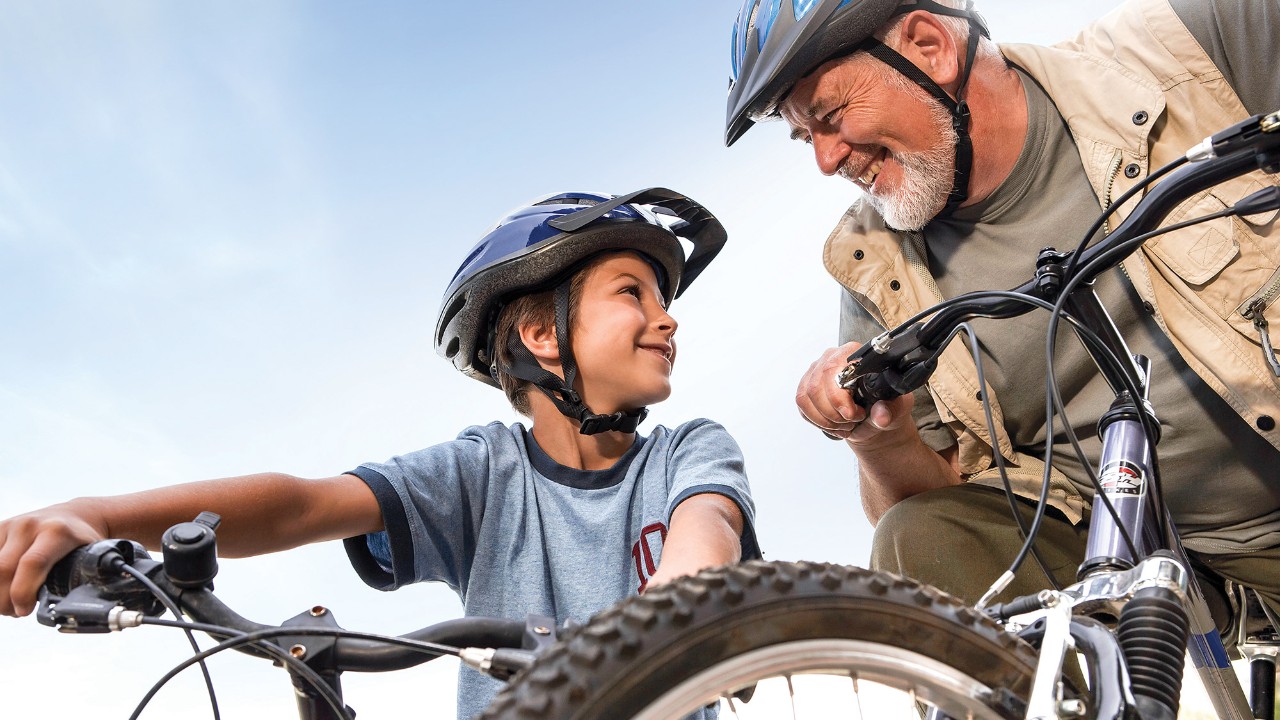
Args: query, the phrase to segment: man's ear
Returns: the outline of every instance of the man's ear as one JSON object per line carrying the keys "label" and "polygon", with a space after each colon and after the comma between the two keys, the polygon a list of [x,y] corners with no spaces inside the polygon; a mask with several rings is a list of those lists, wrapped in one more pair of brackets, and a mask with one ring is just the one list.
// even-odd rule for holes
{"label": "man's ear", "polygon": [[958,79],[963,49],[957,46],[951,34],[936,15],[923,11],[913,11],[905,17],[901,29],[898,52],[928,75],[938,85],[954,96],[956,83]]}
{"label": "man's ear", "polygon": [[560,356],[554,324],[527,323],[520,326],[518,330],[520,339],[539,362],[545,367],[549,366],[558,367],[560,363]]}

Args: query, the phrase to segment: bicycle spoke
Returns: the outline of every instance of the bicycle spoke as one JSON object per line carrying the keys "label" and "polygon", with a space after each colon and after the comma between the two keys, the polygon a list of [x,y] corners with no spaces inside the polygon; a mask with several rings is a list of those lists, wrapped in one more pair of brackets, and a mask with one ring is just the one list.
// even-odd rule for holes
{"label": "bicycle spoke", "polygon": [[787,684],[789,697],[790,701],[792,720],[797,720],[797,716],[795,702],[795,690],[791,675],[787,675],[785,679]]}
{"label": "bicycle spoke", "polygon": [[772,720],[779,717],[788,717],[794,720],[813,718],[847,718],[851,720],[982,720],[990,715],[978,715],[968,709],[948,715],[937,708],[927,686],[913,683],[891,683],[864,678],[853,672],[818,672],[782,673],[753,682],[753,694],[746,701],[727,692],[720,696],[721,717],[727,720]]}
{"label": "bicycle spoke", "polygon": [[853,692],[858,712],[858,720],[866,720],[864,711],[861,702],[861,694],[859,688],[859,681],[856,673],[851,673],[850,677],[852,681]]}

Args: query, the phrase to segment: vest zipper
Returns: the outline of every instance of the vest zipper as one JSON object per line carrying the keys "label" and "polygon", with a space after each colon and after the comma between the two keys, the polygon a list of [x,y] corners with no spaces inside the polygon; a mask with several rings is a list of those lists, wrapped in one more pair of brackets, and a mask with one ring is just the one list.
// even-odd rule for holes
{"label": "vest zipper", "polygon": [[1269,324],[1264,314],[1266,309],[1275,299],[1280,292],[1280,270],[1278,270],[1261,289],[1238,308],[1238,312],[1246,319],[1251,321],[1260,334],[1264,358],[1275,376],[1280,378],[1280,361],[1277,357],[1269,335]]}
{"label": "vest zipper", "polygon": [[[1115,181],[1118,176],[1123,159],[1122,151],[1117,150],[1114,155],[1107,176],[1107,181],[1104,192],[1104,198],[1102,206],[1104,213],[1111,204]],[[1131,286],[1136,287],[1123,263],[1118,263],[1117,267],[1129,282]],[[1109,216],[1104,222],[1102,228],[1104,237],[1111,233]]]}
{"label": "vest zipper", "polygon": [[[1111,204],[1115,181],[1123,161],[1123,153],[1117,149],[1114,155],[1107,176],[1107,182],[1105,187],[1102,206],[1104,213]],[[1110,234],[1110,219],[1104,220],[1103,228],[1104,236]]]}

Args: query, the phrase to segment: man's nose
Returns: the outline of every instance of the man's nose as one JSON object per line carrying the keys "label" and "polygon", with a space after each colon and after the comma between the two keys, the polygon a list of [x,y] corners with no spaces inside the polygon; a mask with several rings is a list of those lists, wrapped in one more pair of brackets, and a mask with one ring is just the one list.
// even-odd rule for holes
{"label": "man's nose", "polygon": [[823,133],[812,136],[812,142],[816,162],[821,172],[825,175],[830,176],[839,172],[849,156],[851,149],[836,133]]}

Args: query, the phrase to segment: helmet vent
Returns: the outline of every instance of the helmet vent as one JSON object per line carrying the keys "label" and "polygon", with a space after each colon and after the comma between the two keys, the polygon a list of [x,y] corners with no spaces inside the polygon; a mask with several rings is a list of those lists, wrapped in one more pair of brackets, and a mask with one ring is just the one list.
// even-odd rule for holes
{"label": "helmet vent", "polygon": [[587,206],[593,206],[599,204],[599,200],[595,198],[573,194],[562,194],[547,199],[540,202],[535,203],[530,207],[535,207],[549,205],[563,205],[567,204]]}
{"label": "helmet vent", "polygon": [[445,350],[445,357],[452,360],[457,354],[460,347],[460,342],[458,338],[454,337],[449,342]]}
{"label": "helmet vent", "polygon": [[464,307],[467,301],[468,293],[464,291],[457,294],[449,305],[442,312],[438,327],[442,329],[448,326]]}

